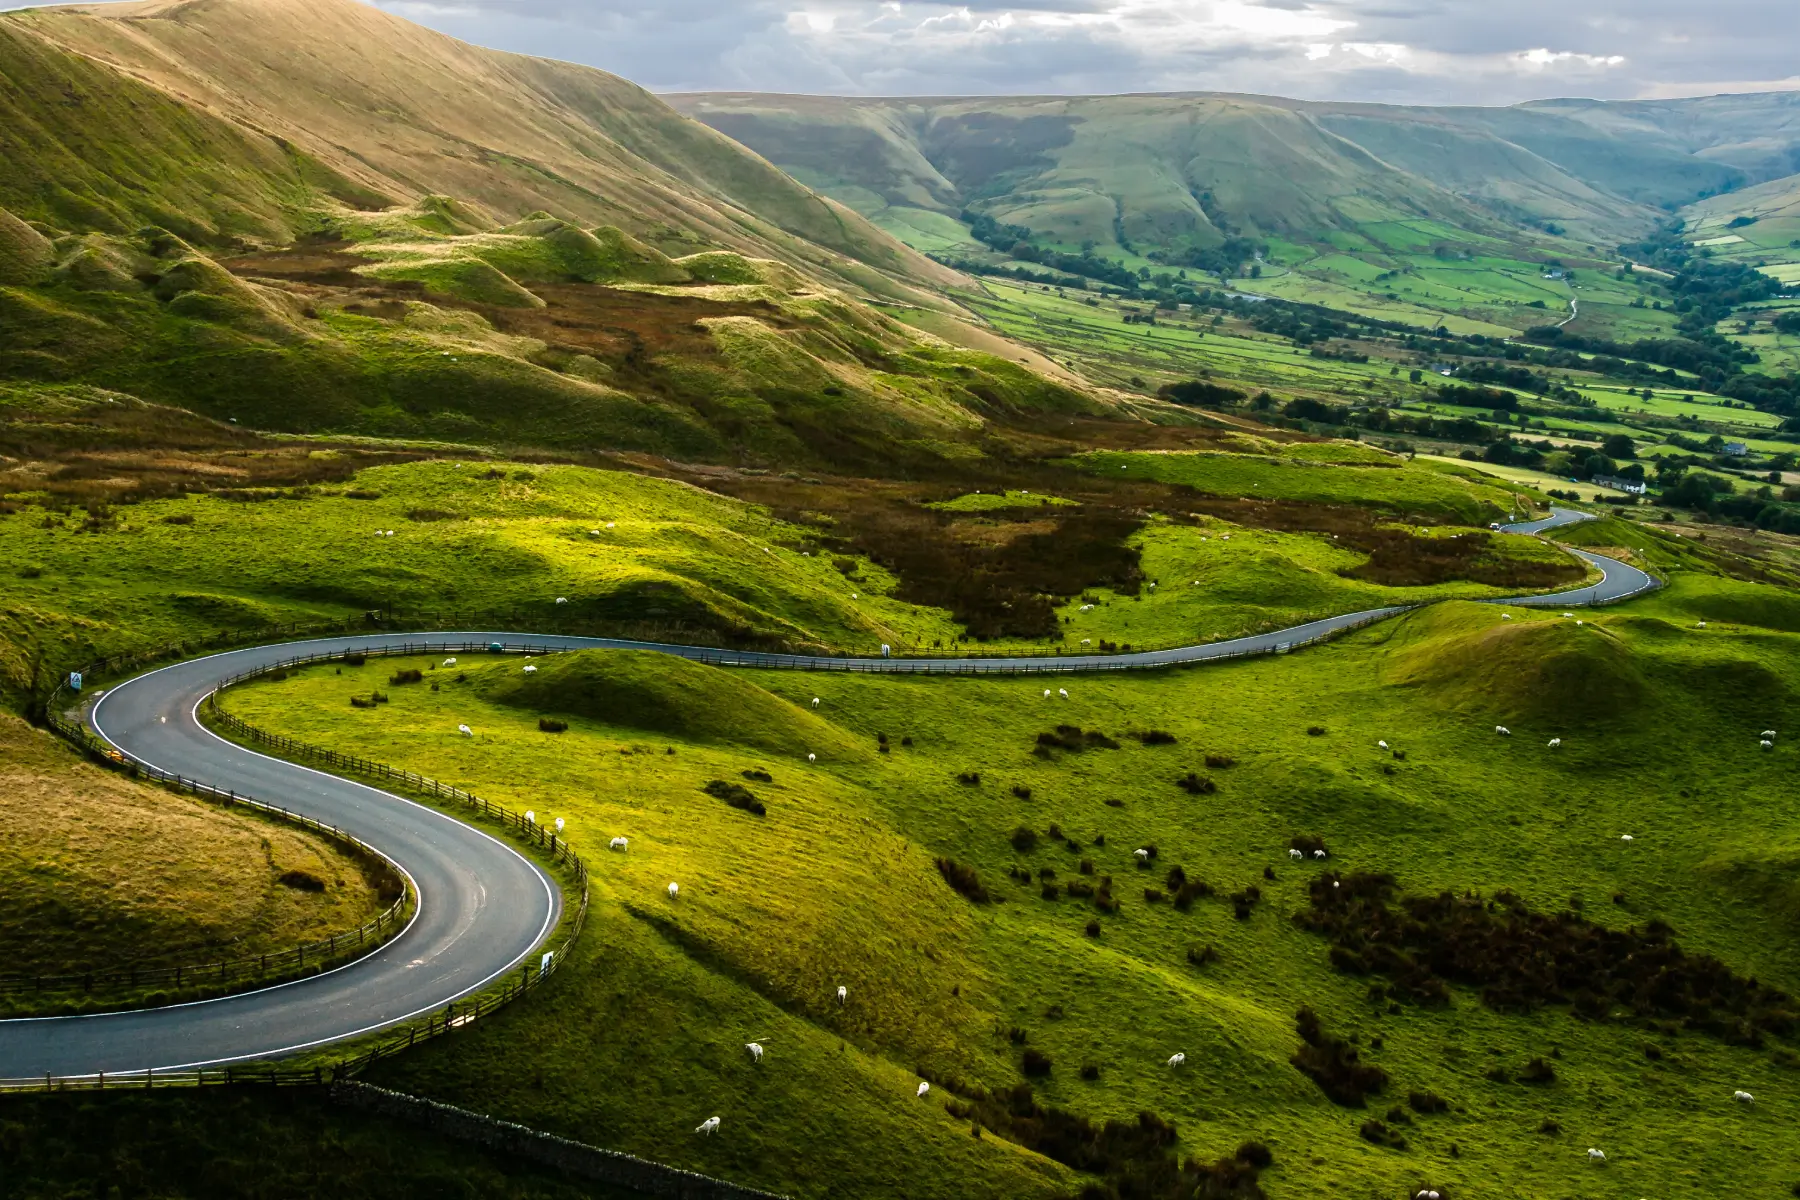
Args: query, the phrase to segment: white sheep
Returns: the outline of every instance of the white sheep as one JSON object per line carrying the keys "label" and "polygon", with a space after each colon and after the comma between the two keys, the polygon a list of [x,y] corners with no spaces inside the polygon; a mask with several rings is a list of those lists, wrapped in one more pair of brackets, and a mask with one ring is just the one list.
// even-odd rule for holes
{"label": "white sheep", "polygon": [[451,657],[444,660],[442,664],[443,667],[452,667],[456,666],[458,661],[455,657]]}
{"label": "white sheep", "polygon": [[1761,738],[1772,740],[1778,736],[1778,732],[1774,730],[1766,730],[1761,733]]}
{"label": "white sheep", "polygon": [[809,752],[807,758],[808,764],[815,764],[817,760],[817,754]]}
{"label": "white sheep", "polygon": [[564,833],[566,823],[564,818],[558,816],[554,821],[554,826],[558,834]]}
{"label": "white sheep", "polygon": [[1171,1068],[1179,1068],[1185,1064],[1186,1057],[1184,1052],[1178,1052],[1170,1057],[1167,1065]]}
{"label": "white sheep", "polygon": [[1321,860],[1327,857],[1327,852],[1323,849],[1317,849],[1313,851],[1313,857],[1317,860]]}
{"label": "white sheep", "polygon": [[1091,645],[1091,639],[1082,639],[1080,644],[1084,646]]}
{"label": "white sheep", "polygon": [[1145,848],[1139,848],[1133,851],[1135,857],[1141,862],[1147,862],[1150,856],[1149,851]]}
{"label": "white sheep", "polygon": [[1627,834],[1620,835],[1620,840],[1627,843],[1630,843],[1634,841],[1633,835]]}
{"label": "white sheep", "polygon": [[1494,728],[1496,733],[1502,736],[1511,736],[1511,731],[1507,727],[1498,725]]}
{"label": "white sheep", "polygon": [[559,597],[554,601],[558,605],[565,605],[570,601],[565,597]]}
{"label": "white sheep", "polygon": [[621,836],[615,836],[610,840],[609,849],[616,851],[628,851],[628,838]]}
{"label": "white sheep", "polygon": [[537,673],[538,668],[534,665],[527,665],[523,667],[523,673],[528,675]]}
{"label": "white sheep", "polygon": [[1378,740],[1378,748],[1385,750],[1390,748],[1388,743],[1384,740]]}
{"label": "white sheep", "polygon": [[604,528],[610,530],[615,528],[617,522],[609,522],[605,524]]}
{"label": "white sheep", "polygon": [[667,894],[672,899],[678,898],[680,891],[679,883],[674,882],[670,882],[667,887]]}
{"label": "white sheep", "polygon": [[930,1083],[922,1081],[918,1086],[915,1095],[920,1098],[926,1097],[930,1090]]}
{"label": "white sheep", "polygon": [[813,697],[810,703],[812,708],[816,709],[820,706],[821,700],[819,697]]}
{"label": "white sheep", "polygon": [[1560,748],[1563,744],[1561,738],[1554,738],[1549,741],[1548,746],[1551,748]]}
{"label": "white sheep", "polygon": [[458,729],[460,734],[466,737],[474,737],[471,727],[465,724],[459,724]]}
{"label": "white sheep", "polygon": [[590,536],[599,536],[601,532],[599,529],[588,530]]}
{"label": "white sheep", "polygon": [[1069,694],[1066,689],[1058,689],[1059,695],[1064,699],[1069,699]]}
{"label": "white sheep", "polygon": [[745,1047],[749,1053],[754,1063],[761,1063],[764,1053],[764,1049],[762,1045],[756,1042],[747,1043]]}
{"label": "white sheep", "polygon": [[1772,740],[1766,739],[1762,739],[1759,744],[1762,749],[1767,750],[1771,750],[1774,744]]}
{"label": "white sheep", "polygon": [[844,1005],[847,1000],[847,986],[839,985],[836,990],[836,999],[840,1006]]}
{"label": "white sheep", "polygon": [[1300,850],[1296,848],[1291,848],[1288,852],[1291,859],[1299,860],[1304,859],[1304,853]]}
{"label": "white sheep", "polygon": [[536,825],[536,815],[534,810],[527,810],[524,816],[525,822],[530,825]]}
{"label": "white sheep", "polygon": [[1564,612],[1560,615],[1565,618],[1573,618],[1574,614],[1570,612]]}
{"label": "white sheep", "polygon": [[1736,1090],[1733,1095],[1734,1101],[1744,1104],[1754,1104],[1754,1096],[1749,1092],[1742,1090]]}
{"label": "white sheep", "polygon": [[1586,1152],[1587,1158],[1591,1164],[1604,1164],[1606,1161],[1606,1156],[1603,1151],[1595,1148],[1589,1148]]}
{"label": "white sheep", "polygon": [[1050,698],[1052,693],[1049,689],[1045,689],[1043,693],[1043,698]]}
{"label": "white sheep", "polygon": [[1508,613],[1502,613],[1502,619],[1509,621],[1513,619],[1512,615]]}
{"label": "white sheep", "polygon": [[1702,621],[1697,622],[1697,628],[1703,629],[1707,628],[1707,622],[1702,620]]}
{"label": "white sheep", "polygon": [[720,1126],[721,1122],[719,1116],[714,1116],[704,1120],[696,1129],[694,1132],[711,1136]]}

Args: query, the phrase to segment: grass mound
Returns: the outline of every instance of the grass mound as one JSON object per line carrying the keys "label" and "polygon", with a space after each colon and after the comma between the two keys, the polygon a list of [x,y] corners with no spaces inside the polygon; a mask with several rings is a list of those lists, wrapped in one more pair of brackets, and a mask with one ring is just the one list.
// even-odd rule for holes
{"label": "grass mound", "polygon": [[429,291],[477,303],[509,308],[543,308],[542,301],[499,269],[480,258],[454,254],[441,257],[426,257],[388,262],[365,270],[371,277],[391,281],[407,280],[423,284]]}
{"label": "grass mound", "polygon": [[1505,620],[1497,608],[1467,604],[1442,605],[1412,618],[1399,638],[1405,640],[1388,667],[1388,683],[1422,690],[1436,702],[1452,709],[1489,713],[1501,721],[1545,721],[1563,724],[1589,722],[1636,710],[1646,694],[1646,680],[1630,649],[1618,636],[1589,620],[1578,626],[1573,619],[1551,617]]}
{"label": "grass mound", "polygon": [[511,707],[581,717],[619,727],[703,741],[741,745],[798,757],[815,752],[850,751],[849,740],[822,719],[760,688],[738,674],[649,651],[587,651],[541,659],[532,675],[524,673],[516,661],[506,660],[470,673],[479,694],[491,702]]}
{"label": "grass mound", "polygon": [[19,218],[4,209],[0,209],[0,285],[28,284],[37,282],[49,267],[53,254],[50,241]]}

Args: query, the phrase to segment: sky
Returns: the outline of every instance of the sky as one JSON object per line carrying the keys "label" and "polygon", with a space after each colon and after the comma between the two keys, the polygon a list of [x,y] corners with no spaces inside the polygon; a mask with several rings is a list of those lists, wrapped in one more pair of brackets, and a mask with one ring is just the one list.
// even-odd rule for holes
{"label": "sky", "polygon": [[1236,91],[1315,99],[1416,103],[1504,104],[1546,97],[1647,98],[1800,88],[1800,4],[1793,0],[1315,0],[985,0],[951,4],[858,0],[371,0],[381,8],[481,45],[581,62],[615,72],[657,91],[740,90],[873,95],[1075,94],[1192,90]]}

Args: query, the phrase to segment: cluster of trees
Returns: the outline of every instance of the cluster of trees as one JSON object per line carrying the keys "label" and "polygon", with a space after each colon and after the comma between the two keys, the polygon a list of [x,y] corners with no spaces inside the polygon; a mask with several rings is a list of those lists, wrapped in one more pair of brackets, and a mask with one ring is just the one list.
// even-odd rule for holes
{"label": "cluster of trees", "polygon": [[1041,247],[1033,241],[1033,233],[1028,227],[999,222],[987,214],[965,208],[960,217],[970,225],[972,236],[993,249],[1022,262],[1034,263],[1068,275],[1101,281],[1132,292],[1138,289],[1139,277],[1121,264],[1098,256],[1089,248],[1076,255]]}

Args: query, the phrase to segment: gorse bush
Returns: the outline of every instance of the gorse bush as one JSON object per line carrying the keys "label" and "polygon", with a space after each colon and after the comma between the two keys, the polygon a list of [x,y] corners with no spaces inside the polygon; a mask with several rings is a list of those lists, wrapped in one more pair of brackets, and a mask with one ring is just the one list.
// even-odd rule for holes
{"label": "gorse bush", "polygon": [[396,671],[389,679],[390,685],[405,685],[423,682],[423,674],[422,670],[409,668]]}
{"label": "gorse bush", "polygon": [[733,808],[758,816],[766,815],[766,807],[762,801],[741,784],[720,780],[712,780],[701,789],[707,794],[724,801]]}
{"label": "gorse bush", "polygon": [[947,857],[939,857],[934,861],[938,871],[951,888],[971,901],[977,903],[989,903],[990,896],[974,868]]}
{"label": "gorse bush", "polygon": [[1296,1015],[1296,1027],[1303,1044],[1289,1059],[1295,1067],[1312,1079],[1333,1102],[1346,1107],[1363,1107],[1369,1095],[1381,1092],[1388,1083],[1387,1073],[1378,1067],[1360,1062],[1357,1048],[1326,1033],[1316,1013],[1309,1007],[1303,1007]]}
{"label": "gorse bush", "polygon": [[568,725],[564,721],[540,717],[538,721],[538,729],[542,732],[559,734],[567,731]]}

